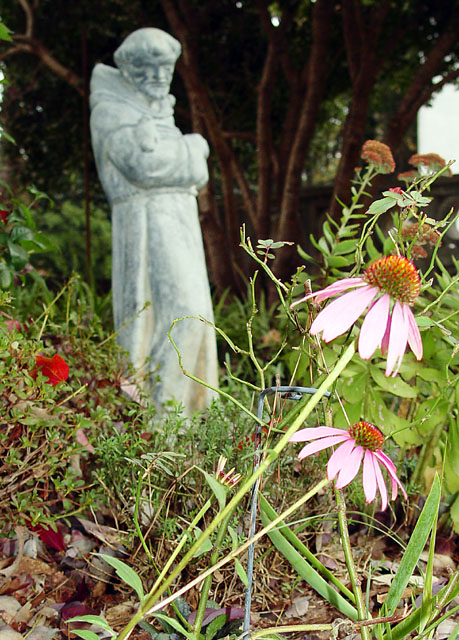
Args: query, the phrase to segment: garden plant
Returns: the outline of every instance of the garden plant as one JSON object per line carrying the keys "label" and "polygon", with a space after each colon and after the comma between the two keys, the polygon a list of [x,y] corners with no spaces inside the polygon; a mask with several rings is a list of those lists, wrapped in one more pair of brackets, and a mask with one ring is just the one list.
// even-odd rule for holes
{"label": "garden plant", "polygon": [[[366,207],[360,202],[377,173],[390,174],[395,167],[389,147],[375,141],[366,141],[361,154],[368,166],[355,174],[352,206],[344,207],[341,222],[325,221],[322,239],[312,241],[321,257],[314,258],[302,251],[307,267],[299,270],[288,284],[275,278],[275,250],[285,245],[282,241],[260,240],[255,247],[242,229],[241,246],[259,266],[250,283],[252,312],[247,320],[246,346],[238,346],[225,330],[215,327],[232,352],[245,356],[256,374],[251,380],[235,376],[227,359],[231,392],[222,388],[219,393],[255,421],[255,458],[261,457],[253,472],[242,475],[234,468],[225,473],[225,459],[220,459],[214,475],[202,470],[218,506],[217,514],[192,543],[187,543],[203,512],[190,523],[164,567],[145,592],[139,577],[124,563],[107,557],[121,579],[138,592],[139,610],[118,634],[97,616],[82,617],[122,639],[129,636],[137,624],[150,617],[163,623],[163,633],[150,629],[153,637],[166,633],[191,639],[215,637],[234,618],[231,610],[216,610],[203,631],[213,573],[230,562],[246,585],[250,579],[238,558],[266,534],[287,560],[321,596],[336,607],[343,617],[330,624],[277,625],[269,629],[243,629],[251,637],[276,637],[282,633],[328,630],[330,637],[395,638],[434,638],[437,627],[459,609],[449,606],[459,594],[459,574],[456,570],[439,590],[432,587],[435,542],[441,499],[454,529],[459,530],[457,450],[459,429],[457,412],[459,348],[454,332],[459,305],[457,294],[459,278],[456,258],[447,269],[437,257],[439,245],[455,219],[452,211],[444,221],[428,217],[429,187],[438,176],[448,172],[450,167],[434,154],[412,158],[416,171],[401,177],[409,182],[404,189],[396,185]],[[349,535],[344,489],[353,482],[362,483],[367,521],[373,526],[377,500],[383,513],[399,495],[403,500],[392,516],[415,511],[414,528],[382,606],[370,611],[368,597],[371,574],[366,576],[367,590],[365,594]],[[240,544],[232,531],[233,549],[222,554],[223,537],[229,533],[232,514],[254,486],[258,489],[265,473],[296,443],[303,443],[297,455],[300,461],[332,447],[321,478],[279,515],[270,504],[272,477],[259,497],[262,527]],[[303,543],[286,521],[327,487],[333,492],[339,533],[348,572],[348,581],[339,580]],[[268,276],[281,301],[276,307],[280,343],[268,360],[258,356],[254,322],[257,313],[256,282],[261,273]],[[314,385],[315,392],[286,409],[287,394],[274,394],[274,401],[264,407],[270,419],[264,421],[238,399],[234,391],[234,380],[258,394],[272,382],[281,391],[281,374],[290,385],[300,380]],[[198,584],[203,584],[197,613],[185,618],[177,604],[174,615],[166,615],[163,610]],[[420,600],[400,605],[428,541],[428,554]],[[176,583],[180,574],[211,539],[209,567],[187,584]],[[407,451],[417,450],[416,465],[404,464]],[[408,497],[424,492],[426,498],[422,508]],[[320,265],[313,280],[308,274],[311,265]],[[95,638],[94,632],[77,631],[83,638]],[[415,263],[423,257],[425,266],[421,271]],[[457,624],[449,637],[456,638],[459,628]],[[173,324],[169,334],[173,344]]]}
{"label": "garden plant", "polygon": [[[97,640],[101,633],[123,640],[139,626],[157,640],[210,640],[221,637],[279,637],[294,632],[326,632],[330,638],[347,637],[384,640],[434,637],[440,625],[458,612],[459,572],[455,570],[442,585],[433,585],[436,532],[441,525],[459,533],[459,391],[457,326],[459,269],[454,255],[446,266],[438,258],[438,249],[457,217],[452,210],[443,221],[429,217],[429,189],[434,180],[449,173],[449,165],[434,154],[412,157],[413,171],[399,177],[404,186],[395,185],[368,204],[370,185],[379,174],[390,174],[396,169],[389,147],[371,139],[361,149],[365,167],[355,170],[351,200],[338,222],[326,218],[321,238],[311,238],[314,256],[297,247],[306,264],[286,283],[276,277],[276,250],[296,250],[283,240],[259,239],[254,244],[242,228],[241,247],[258,266],[248,285],[248,303],[219,301],[215,326],[226,371],[216,401],[207,414],[187,423],[173,404],[161,419],[130,382],[130,368],[110,331],[103,327],[88,287],[75,277],[55,296],[47,288],[43,276],[33,271],[33,251],[50,248],[44,238],[35,233],[30,207],[11,195],[2,215],[1,246],[3,323],[1,333],[3,395],[9,398],[2,415],[3,484],[10,488],[0,505],[11,523],[56,530],[56,520],[106,504],[122,513],[121,521],[142,547],[149,569],[140,575],[125,560],[104,554],[103,558],[138,598],[138,608],[124,627],[115,631],[101,615],[77,616],[67,623],[84,622],[93,626],[71,630],[86,640]],[[338,611],[335,621],[324,624],[279,624],[259,629],[250,620],[251,590],[247,588],[245,622],[241,631],[242,608],[210,602],[214,573],[229,565],[244,586],[256,585],[257,568],[245,564],[244,553],[267,538],[304,581]],[[160,513],[164,480],[185,466],[185,440],[201,432],[201,458],[184,472],[190,483],[204,481],[209,488],[188,519],[160,522],[167,530],[171,552],[158,566],[143,521],[148,503]],[[412,528],[384,600],[376,605],[369,597],[373,570],[361,567],[350,539],[350,503],[369,530],[393,537],[396,524],[407,520]],[[327,496],[346,561],[347,579],[336,576],[302,538],[318,496]],[[276,484],[288,468],[301,475],[304,464],[309,471],[280,510],[276,503]],[[237,529],[250,495],[258,497],[259,515],[252,511],[249,531]],[[25,289],[33,286],[41,290],[42,310],[38,312],[36,297],[28,304],[27,319],[20,311]],[[406,590],[416,572],[422,576],[419,598]],[[193,613],[187,604],[187,594],[199,586],[199,604]],[[168,332],[173,347],[175,323],[207,320],[178,318]],[[198,557],[200,570],[193,578],[183,580]],[[267,305],[263,290],[276,295],[276,302]],[[252,408],[261,396],[261,413]],[[88,389],[98,389],[88,404]],[[459,622],[448,637],[457,638]],[[298,384],[309,392],[294,394]],[[425,565],[419,562],[427,544]]]}

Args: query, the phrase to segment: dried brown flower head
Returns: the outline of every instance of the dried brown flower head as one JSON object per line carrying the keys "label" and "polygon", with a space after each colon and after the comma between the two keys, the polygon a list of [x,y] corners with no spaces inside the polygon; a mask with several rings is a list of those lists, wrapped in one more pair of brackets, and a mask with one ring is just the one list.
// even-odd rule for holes
{"label": "dried brown flower head", "polygon": [[362,147],[361,158],[372,164],[377,166],[380,172],[385,174],[390,173],[395,170],[395,163],[390,148],[384,143],[374,140],[367,140]]}

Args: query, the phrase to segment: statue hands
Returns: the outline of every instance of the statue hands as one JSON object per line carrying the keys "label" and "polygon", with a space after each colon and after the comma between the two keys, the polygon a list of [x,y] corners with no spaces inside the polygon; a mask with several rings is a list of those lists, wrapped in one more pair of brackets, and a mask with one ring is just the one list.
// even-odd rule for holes
{"label": "statue hands", "polygon": [[151,117],[143,116],[135,127],[134,132],[134,138],[142,151],[150,152],[155,150],[159,140],[157,129],[154,121]]}

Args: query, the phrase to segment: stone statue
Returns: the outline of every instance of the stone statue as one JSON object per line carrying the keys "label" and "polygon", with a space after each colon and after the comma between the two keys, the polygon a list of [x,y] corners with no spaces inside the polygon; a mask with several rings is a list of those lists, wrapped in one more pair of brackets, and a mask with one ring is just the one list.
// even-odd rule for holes
{"label": "stone statue", "polygon": [[[180,43],[168,34],[158,29],[142,28],[129,35],[113,55],[117,69],[103,64],[96,64],[91,77],[91,137],[98,173],[112,211],[112,275],[114,320],[120,343],[129,353],[140,380],[150,375],[152,384],[159,377],[151,392],[157,406],[173,397],[182,402],[187,414],[206,408],[213,393],[182,374],[176,353],[168,339],[168,330],[174,319],[188,315],[199,315],[214,322],[196,199],[197,192],[208,180],[207,159],[210,148],[200,134],[182,135],[174,123],[174,98],[169,91],[175,63],[181,51]],[[175,325],[172,335],[183,357],[183,364],[188,372],[217,386],[217,363],[215,334],[211,328],[198,320],[185,320]]]}

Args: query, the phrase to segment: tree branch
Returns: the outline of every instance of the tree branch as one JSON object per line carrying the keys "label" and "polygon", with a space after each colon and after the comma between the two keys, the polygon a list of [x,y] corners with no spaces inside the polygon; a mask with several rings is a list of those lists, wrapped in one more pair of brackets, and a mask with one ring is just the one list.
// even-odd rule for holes
{"label": "tree branch", "polygon": [[283,240],[294,240],[292,232],[298,232],[292,228],[297,217],[298,201],[305,156],[316,126],[320,106],[326,86],[329,64],[330,23],[332,18],[334,7],[334,0],[318,0],[314,5],[312,17],[312,26],[313,40],[308,65],[309,71],[307,89],[289,159],[281,206],[278,235]]}
{"label": "tree branch", "polygon": [[273,152],[272,141],[271,110],[275,78],[276,58],[274,45],[270,41],[261,79],[258,88],[257,113],[257,123],[256,127],[257,135],[258,181],[257,213],[258,227],[258,238],[268,237],[270,224],[270,210],[272,167],[271,157]]}
{"label": "tree branch", "polygon": [[432,47],[425,61],[417,70],[408,89],[403,97],[396,113],[389,122],[385,139],[389,145],[395,149],[399,146],[401,140],[406,131],[414,120],[420,107],[424,105],[431,97],[437,91],[448,82],[458,77],[458,70],[451,71],[440,83],[432,84],[432,79],[437,73],[446,56],[454,46],[459,36],[459,25],[457,20],[452,20]]}
{"label": "tree branch", "polygon": [[27,0],[18,0],[23,9],[25,13],[26,17],[26,23],[25,36],[29,38],[33,37],[33,12]]}

